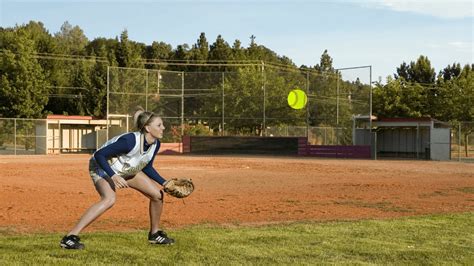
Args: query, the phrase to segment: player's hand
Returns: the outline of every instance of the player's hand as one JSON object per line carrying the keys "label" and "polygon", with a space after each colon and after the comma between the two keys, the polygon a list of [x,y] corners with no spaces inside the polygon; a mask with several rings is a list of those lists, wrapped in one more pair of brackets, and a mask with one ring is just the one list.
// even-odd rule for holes
{"label": "player's hand", "polygon": [[120,176],[118,175],[113,175],[111,179],[117,188],[128,188],[129,186],[126,180]]}

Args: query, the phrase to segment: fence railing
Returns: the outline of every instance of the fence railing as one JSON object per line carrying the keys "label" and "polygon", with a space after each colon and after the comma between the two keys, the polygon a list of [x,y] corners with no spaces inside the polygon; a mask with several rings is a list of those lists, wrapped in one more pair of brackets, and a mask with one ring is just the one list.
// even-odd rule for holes
{"label": "fence railing", "polygon": [[[46,119],[1,118],[0,119],[0,155],[18,155],[47,154],[57,146],[55,143],[59,142],[59,135],[52,134],[48,134],[48,124]],[[352,144],[350,128],[320,127],[290,126],[271,126],[267,128],[267,136],[286,137],[304,136],[308,138],[308,143],[312,145],[343,145]],[[474,122],[460,122],[451,125],[451,160],[467,162],[474,162]],[[179,140],[173,139],[173,130],[178,139],[180,135],[180,124],[176,122],[176,128],[167,128],[167,134],[170,142],[179,142]],[[214,133],[207,127],[204,126],[197,131],[187,132],[187,135],[219,135],[219,133]],[[102,142],[106,141],[105,133],[102,129],[101,139],[97,141]],[[185,130],[196,130],[196,126]],[[124,127],[123,130],[131,130],[131,128]]]}
{"label": "fence railing", "polygon": [[474,122],[459,122],[452,124],[451,139],[451,159],[453,160],[470,162],[474,162]]}
{"label": "fence railing", "polygon": [[47,154],[47,144],[48,140],[47,133],[47,123],[46,119],[33,119],[11,118],[0,118],[0,155],[18,155],[41,154]]}

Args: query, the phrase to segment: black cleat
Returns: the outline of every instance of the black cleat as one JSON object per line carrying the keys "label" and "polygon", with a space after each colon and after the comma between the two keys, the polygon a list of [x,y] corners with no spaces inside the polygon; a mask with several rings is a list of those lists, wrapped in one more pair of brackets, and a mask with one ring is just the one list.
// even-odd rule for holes
{"label": "black cleat", "polygon": [[153,244],[170,245],[174,244],[174,239],[168,237],[166,233],[163,231],[158,231],[152,235],[150,231],[148,237],[148,239],[149,243]]}
{"label": "black cleat", "polygon": [[70,235],[68,236],[64,236],[60,242],[60,246],[63,248],[68,249],[84,249],[85,245],[80,242],[80,240],[79,236],[74,235]]}

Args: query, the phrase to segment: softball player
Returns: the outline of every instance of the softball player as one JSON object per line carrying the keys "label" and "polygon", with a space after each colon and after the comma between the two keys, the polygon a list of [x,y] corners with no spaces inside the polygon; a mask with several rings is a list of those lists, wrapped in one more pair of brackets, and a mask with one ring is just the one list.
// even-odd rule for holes
{"label": "softball player", "polygon": [[83,215],[74,227],[60,242],[61,247],[68,249],[84,249],[84,244],[80,242],[79,233],[107,210],[114,205],[116,198],[116,188],[126,188],[130,187],[140,192],[150,199],[149,207],[150,223],[150,230],[147,238],[151,244],[162,244],[169,245],[174,243],[173,239],[168,237],[166,233],[158,227],[163,207],[163,193],[158,185],[164,185],[166,181],[153,167],[153,162],[156,154],[160,147],[160,139],[163,135],[164,126],[161,118],[153,113],[140,110],[135,113],[134,120],[138,131],[124,134],[115,137],[106,142],[103,146],[94,153],[89,163],[89,172],[96,189],[100,196],[100,201],[92,205]]}

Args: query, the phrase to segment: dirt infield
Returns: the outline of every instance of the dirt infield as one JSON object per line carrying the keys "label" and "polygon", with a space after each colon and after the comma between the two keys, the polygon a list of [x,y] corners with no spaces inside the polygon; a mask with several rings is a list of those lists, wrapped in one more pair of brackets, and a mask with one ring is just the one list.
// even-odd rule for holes
{"label": "dirt infield", "polygon": [[[167,228],[175,228],[198,223],[225,224],[261,224],[305,220],[346,220],[372,218],[385,218],[424,214],[474,211],[474,165],[451,162],[408,161],[335,160],[304,158],[260,157],[234,157],[170,156],[158,155],[154,165],[165,178],[184,176],[192,178],[198,187],[193,195],[184,201],[167,197],[161,223]],[[50,232],[67,231],[73,226],[84,210],[99,198],[88,175],[88,155],[54,155],[50,156],[0,156],[0,233]],[[116,205],[85,231],[110,230],[148,229],[148,200],[132,189],[119,190]]]}

